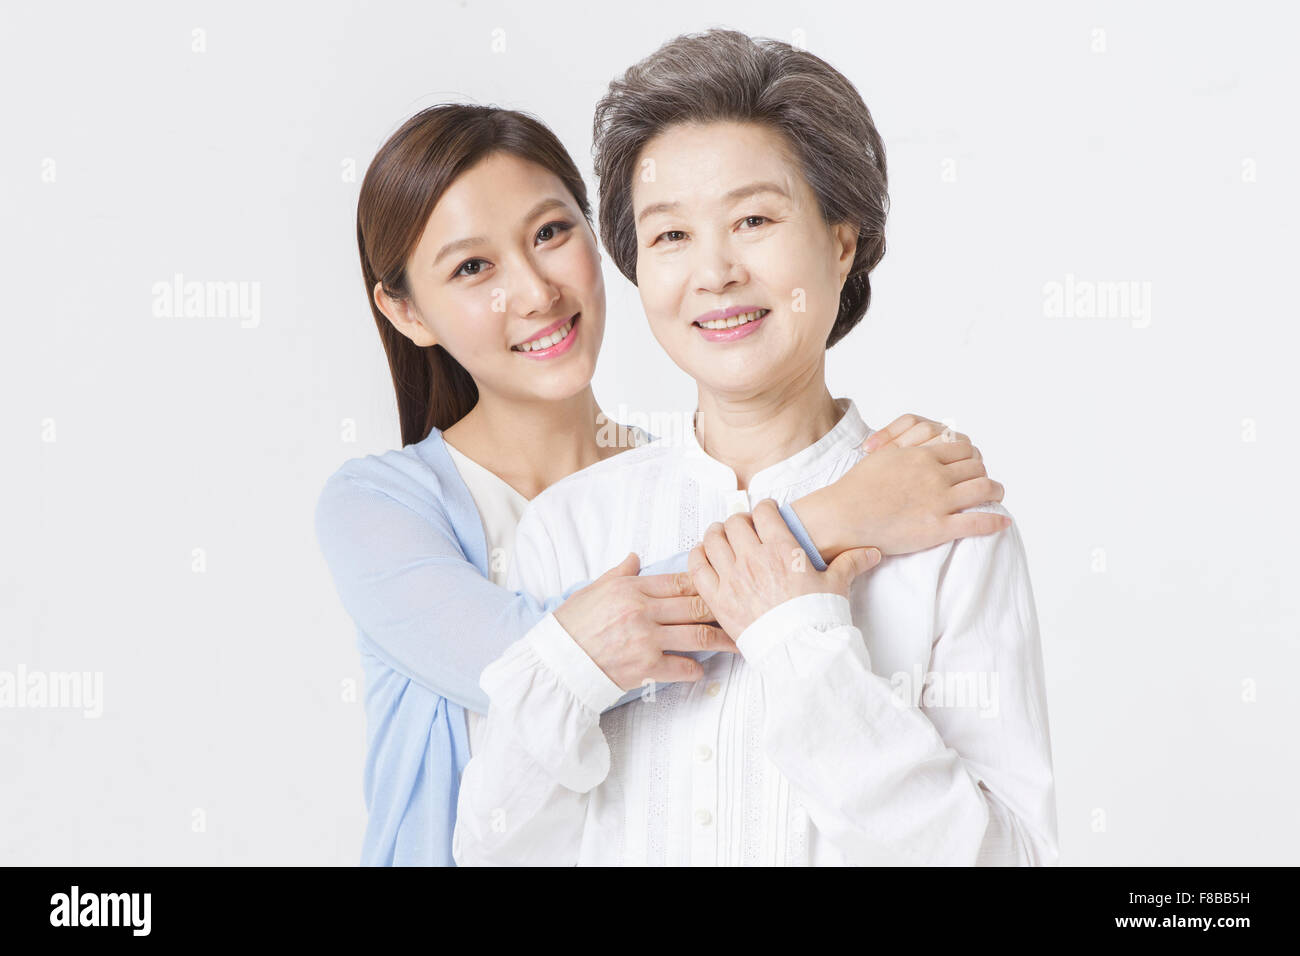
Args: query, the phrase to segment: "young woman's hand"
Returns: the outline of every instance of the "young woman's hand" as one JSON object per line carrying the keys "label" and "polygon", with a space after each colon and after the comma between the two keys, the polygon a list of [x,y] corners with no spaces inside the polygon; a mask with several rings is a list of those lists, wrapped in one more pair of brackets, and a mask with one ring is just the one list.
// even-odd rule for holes
{"label": "young woman's hand", "polygon": [[614,683],[626,691],[642,686],[647,679],[660,683],[698,680],[702,675],[701,665],[694,659],[665,651],[717,651],[737,653],[735,642],[714,623],[715,617],[708,604],[701,598],[689,573],[638,576],[639,559],[634,551],[616,566],[568,598],[554,613],[561,626]]}
{"label": "young woman's hand", "polygon": [[994,533],[1009,526],[1010,518],[986,512],[960,512],[981,504],[1003,500],[1004,486],[988,477],[979,451],[965,434],[953,432],[941,423],[910,414],[899,417],[886,428],[873,433],[862,446],[869,454],[835,482],[791,503],[826,562],[849,548],[873,545],[886,554],[903,554],[923,550],[961,537]]}
{"label": "young woman's hand", "polygon": [[710,526],[701,543],[690,552],[688,565],[699,593],[727,633],[737,638],[752,623],[769,610],[793,598],[812,593],[833,593],[847,597],[851,582],[858,575],[876,566],[882,558],[878,548],[855,548],[839,554],[822,573],[811,567],[772,499],[762,499],[750,514],[738,513]]}

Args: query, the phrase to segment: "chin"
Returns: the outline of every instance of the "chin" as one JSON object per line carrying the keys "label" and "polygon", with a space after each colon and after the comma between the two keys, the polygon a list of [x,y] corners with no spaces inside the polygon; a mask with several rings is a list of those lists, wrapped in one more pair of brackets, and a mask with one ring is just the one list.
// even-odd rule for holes
{"label": "chin", "polygon": [[539,387],[538,396],[544,400],[553,401],[565,400],[578,394],[590,386],[594,373],[594,362],[576,362],[570,367],[557,372],[552,375],[544,376],[544,380]]}

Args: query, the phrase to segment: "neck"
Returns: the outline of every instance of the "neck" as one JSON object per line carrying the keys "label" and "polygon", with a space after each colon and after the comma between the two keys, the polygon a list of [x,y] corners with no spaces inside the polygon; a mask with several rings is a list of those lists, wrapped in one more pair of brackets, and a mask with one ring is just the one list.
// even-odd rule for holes
{"label": "neck", "polygon": [[[444,431],[444,439],[468,457],[492,471],[530,500],[554,482],[630,446],[623,431],[606,420],[589,386],[572,397],[558,401],[516,400],[480,391],[479,401],[466,416]],[[612,444],[609,437],[618,435],[619,443]]]}
{"label": "neck", "polygon": [[763,469],[785,459],[810,446],[833,429],[842,415],[825,384],[824,361],[806,373],[758,394],[741,397],[700,389],[696,422],[696,437],[702,449],[711,457],[727,465],[736,473],[739,490],[746,490],[753,476]]}

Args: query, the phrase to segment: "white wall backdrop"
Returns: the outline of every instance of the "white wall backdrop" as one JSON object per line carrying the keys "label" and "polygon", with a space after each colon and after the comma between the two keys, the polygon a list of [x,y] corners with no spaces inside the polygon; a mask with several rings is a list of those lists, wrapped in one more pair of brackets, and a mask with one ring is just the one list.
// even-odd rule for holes
{"label": "white wall backdrop", "polygon": [[[0,406],[5,451],[0,515],[0,674],[90,673],[103,683],[95,707],[0,706],[0,864],[355,864],[363,831],[361,674],[352,629],[315,546],[311,516],[321,483],[343,460],[399,444],[391,385],[360,280],[353,223],[359,182],[376,148],[414,110],[454,98],[530,110],[554,127],[590,178],[590,113],[607,80],[675,34],[720,25],[806,44],[857,83],[887,143],[893,210],[868,318],[829,357],[832,392],[852,396],[875,428],[907,410],[951,420],[980,446],[1029,549],[1046,663],[1064,864],[1297,863],[1297,668],[1300,664],[1295,437],[1300,136],[1295,119],[1294,14],[1281,4],[663,2],[614,5],[461,3],[7,3],[0,10],[4,311]],[[693,388],[650,337],[635,289],[609,267],[609,324],[595,392],[608,411],[693,409]],[[156,284],[189,281],[240,283],[247,308],[208,316],[158,315]]]}

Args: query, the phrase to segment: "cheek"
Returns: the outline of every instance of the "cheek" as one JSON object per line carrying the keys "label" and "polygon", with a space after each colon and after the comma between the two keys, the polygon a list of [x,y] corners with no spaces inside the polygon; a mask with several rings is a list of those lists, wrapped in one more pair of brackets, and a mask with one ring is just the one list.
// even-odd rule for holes
{"label": "cheek", "polygon": [[680,284],[671,264],[661,259],[643,257],[638,264],[637,283],[644,310],[652,326],[667,327],[676,322],[681,304]]}
{"label": "cheek", "polygon": [[438,298],[433,307],[431,322],[441,344],[467,368],[479,357],[499,353],[504,333],[504,313],[493,309],[494,304],[502,300],[489,280],[473,288],[459,289]]}
{"label": "cheek", "polygon": [[603,277],[597,252],[592,245],[575,236],[562,250],[557,251],[557,256],[555,260],[556,278],[585,298],[589,298],[603,291]]}
{"label": "cheek", "polygon": [[771,258],[769,275],[773,277],[768,286],[788,305],[795,303],[799,294],[794,290],[802,290],[803,312],[813,320],[810,325],[830,327],[838,310],[839,291],[837,266],[833,260],[810,243],[786,248]]}

